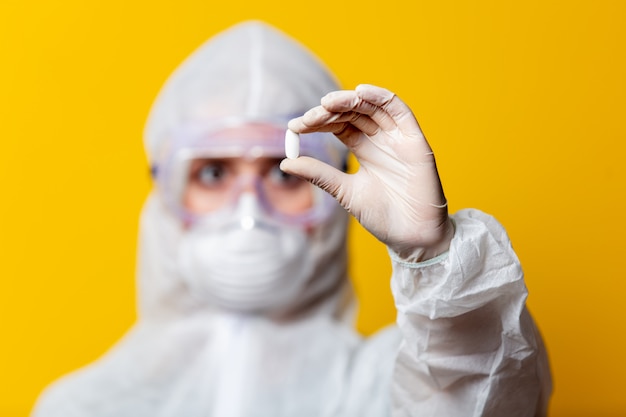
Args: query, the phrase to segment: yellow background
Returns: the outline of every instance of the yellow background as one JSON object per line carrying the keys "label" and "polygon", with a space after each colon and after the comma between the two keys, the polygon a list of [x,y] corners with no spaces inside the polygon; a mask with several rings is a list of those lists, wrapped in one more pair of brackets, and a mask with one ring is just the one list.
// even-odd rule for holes
{"label": "yellow background", "polygon": [[[151,103],[165,78],[190,52],[211,35],[243,19],[260,18],[278,26],[306,44],[330,66],[347,88],[363,82],[387,86],[412,106],[438,156],[439,167],[452,211],[473,206],[493,214],[506,226],[525,269],[530,294],[529,305],[545,337],[554,370],[555,387],[551,416],[626,416],[626,352],[625,147],[626,1],[420,1],[319,1],[308,3],[265,1],[226,2],[93,0],[33,1],[3,0],[0,6],[0,135],[0,416],[26,416],[40,390],[58,376],[97,358],[130,327],[135,317],[134,266],[138,214],[150,186],[141,140],[143,123]],[[388,288],[389,265],[383,248],[358,228],[352,236],[354,282],[362,301],[358,327],[366,334],[395,319]]]}

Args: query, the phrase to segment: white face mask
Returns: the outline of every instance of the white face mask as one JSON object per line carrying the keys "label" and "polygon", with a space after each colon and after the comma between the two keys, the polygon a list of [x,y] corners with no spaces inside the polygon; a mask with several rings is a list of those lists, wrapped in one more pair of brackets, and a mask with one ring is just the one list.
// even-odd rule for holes
{"label": "white face mask", "polygon": [[220,218],[220,225],[197,223],[184,233],[180,246],[179,265],[182,277],[190,287],[193,294],[219,306],[236,311],[255,312],[277,311],[298,301],[305,290],[312,270],[312,257],[306,232],[302,229],[272,224],[264,220],[254,195],[244,193],[240,198],[239,207],[234,213],[225,215]]}

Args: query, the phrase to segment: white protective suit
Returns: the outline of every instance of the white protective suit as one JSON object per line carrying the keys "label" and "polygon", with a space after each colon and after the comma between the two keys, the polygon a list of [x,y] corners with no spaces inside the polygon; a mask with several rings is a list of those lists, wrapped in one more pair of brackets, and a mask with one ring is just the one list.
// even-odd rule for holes
{"label": "white protective suit", "polygon": [[[347,213],[338,205],[331,218],[313,233],[310,244],[317,264],[310,270],[309,284],[281,320],[270,320],[267,316],[223,311],[193,295],[177,270],[178,243],[184,231],[178,219],[166,210],[156,191],[148,200],[142,215],[138,266],[139,294],[139,320],[126,336],[98,361],[59,380],[45,391],[34,408],[34,417],[214,417],[433,416],[545,416],[551,388],[550,375],[541,339],[524,305],[527,294],[520,265],[503,228],[492,217],[472,209],[454,214],[455,234],[448,252],[423,263],[406,263],[392,257],[393,271],[391,285],[398,313],[397,326],[391,326],[366,339],[356,334],[351,321],[353,306],[347,275],[346,235]],[[172,76],[156,101],[146,129],[147,150],[153,162],[167,147],[168,130],[181,124],[215,117],[257,120],[300,113],[318,104],[321,96],[338,87],[326,69],[299,44],[265,24],[254,22],[239,25],[215,37],[193,54]]]}

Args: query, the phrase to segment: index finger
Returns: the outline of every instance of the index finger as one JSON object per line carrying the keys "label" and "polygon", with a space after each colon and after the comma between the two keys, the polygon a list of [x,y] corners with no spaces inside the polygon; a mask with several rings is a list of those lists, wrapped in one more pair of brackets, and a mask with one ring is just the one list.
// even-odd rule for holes
{"label": "index finger", "polygon": [[329,93],[321,99],[322,106],[327,110],[333,112],[342,112],[359,113],[367,116],[372,120],[384,131],[391,131],[397,128],[396,122],[393,119],[383,107],[364,99],[358,95],[356,90],[343,90]]}
{"label": "index finger", "polygon": [[408,134],[422,134],[420,127],[411,109],[396,95],[392,92],[386,89],[372,85],[366,84],[361,84],[356,87],[355,91],[361,99],[381,108],[385,111],[401,131]]}
{"label": "index finger", "polygon": [[336,121],[343,115],[340,113],[334,113],[327,110],[320,105],[313,108],[304,113],[303,115],[290,120],[288,124],[289,129],[299,133],[308,133],[318,131],[324,126],[338,122]]}
{"label": "index finger", "polygon": [[[298,133],[323,132],[332,132],[343,140],[342,132],[357,130],[369,135],[373,135],[380,129],[379,125],[375,122],[366,114],[358,111],[358,110],[342,112],[329,111],[325,106],[318,106],[308,111],[303,115],[289,121],[288,128],[293,131]],[[349,129],[351,124],[355,129]],[[371,107],[373,105],[369,103],[365,103]],[[359,103],[364,103],[360,100]]]}

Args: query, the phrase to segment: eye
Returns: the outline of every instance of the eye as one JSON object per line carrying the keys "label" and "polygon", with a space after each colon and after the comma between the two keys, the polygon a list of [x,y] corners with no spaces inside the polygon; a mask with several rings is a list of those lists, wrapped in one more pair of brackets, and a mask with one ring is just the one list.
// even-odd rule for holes
{"label": "eye", "polygon": [[279,164],[274,164],[270,169],[267,174],[268,179],[272,184],[276,186],[291,187],[300,185],[305,181],[297,177],[284,172],[280,169]]}
{"label": "eye", "polygon": [[208,161],[204,161],[201,165],[197,166],[192,174],[194,180],[198,182],[204,186],[214,186],[219,184],[224,178],[226,174],[225,167],[221,164],[216,162]]}

